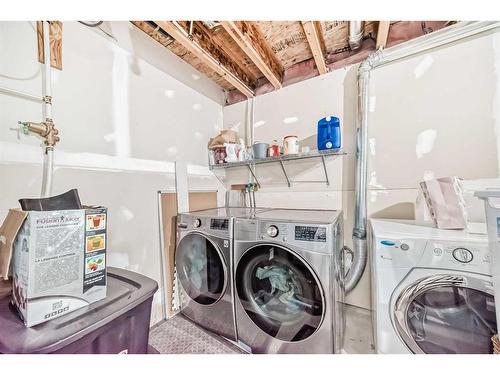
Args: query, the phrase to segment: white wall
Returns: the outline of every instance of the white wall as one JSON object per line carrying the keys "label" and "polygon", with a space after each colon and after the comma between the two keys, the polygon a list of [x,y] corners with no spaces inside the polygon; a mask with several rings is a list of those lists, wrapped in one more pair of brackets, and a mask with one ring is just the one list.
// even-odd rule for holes
{"label": "white wall", "polygon": [[[457,44],[375,70],[372,75],[371,93],[368,211],[369,217],[412,218],[420,180],[432,176],[457,175],[466,179],[495,178],[499,176],[500,114],[500,33]],[[353,223],[354,201],[356,86],[356,66],[351,66],[256,98],[255,117],[255,140],[269,142],[289,134],[297,134],[304,144],[315,144],[317,121],[328,114],[341,117],[343,146],[349,156],[329,162],[329,170],[333,179],[332,186],[298,184],[291,189],[287,188],[278,169],[260,169],[264,188],[257,195],[257,204],[262,206],[343,209],[345,216],[345,243],[350,246]],[[244,130],[246,102],[224,107],[224,127]],[[368,268],[358,286],[347,298],[348,303],[370,308],[370,277]],[[321,179],[321,164],[310,164],[297,166],[295,178]],[[228,182],[247,177],[233,173],[225,176]]]}
{"label": "white wall", "polygon": [[499,177],[498,151],[500,143],[500,72],[500,33],[496,33],[454,45],[404,61],[375,69],[372,74],[369,138],[369,209],[372,215],[407,217],[412,214],[413,204],[418,193],[418,183],[425,179],[454,175],[470,180]]}
{"label": "white wall", "polygon": [[[187,161],[191,188],[215,190],[222,187],[207,169],[206,145],[209,138],[215,135],[222,126],[222,95],[219,88],[205,77],[192,78],[196,71],[127,22],[114,22],[104,26],[118,38],[118,43],[98,32],[75,22],[65,22],[63,26],[63,71],[53,70],[53,119],[60,132],[61,142],[56,146],[53,194],[61,193],[71,188],[78,188],[83,203],[105,205],[109,211],[109,241],[108,264],[128,268],[152,277],[160,283],[160,258],[156,191],[174,189],[174,160]],[[18,207],[17,199],[24,197],[37,197],[40,193],[42,153],[41,140],[32,136],[18,135],[9,128],[15,128],[17,121],[42,121],[41,105],[14,97],[0,94],[0,221],[5,215],[9,207]],[[41,66],[37,61],[35,24],[27,22],[0,22],[0,85],[37,94],[41,93]],[[153,323],[161,318],[161,293],[156,294],[153,310]]]}

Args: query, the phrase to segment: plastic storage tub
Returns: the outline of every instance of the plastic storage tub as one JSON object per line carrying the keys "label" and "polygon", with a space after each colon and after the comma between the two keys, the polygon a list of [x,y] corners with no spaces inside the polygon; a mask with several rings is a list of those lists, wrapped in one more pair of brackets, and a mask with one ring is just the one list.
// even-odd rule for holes
{"label": "plastic storage tub", "polygon": [[142,275],[126,270],[109,267],[107,273],[108,288],[106,298],[63,316],[29,328],[25,327],[14,307],[10,303],[10,296],[0,298],[0,352],[5,354],[22,353],[30,354],[39,353],[55,353],[110,354],[117,353],[144,354],[148,352],[148,345],[150,317],[153,296],[158,288],[156,281]]}

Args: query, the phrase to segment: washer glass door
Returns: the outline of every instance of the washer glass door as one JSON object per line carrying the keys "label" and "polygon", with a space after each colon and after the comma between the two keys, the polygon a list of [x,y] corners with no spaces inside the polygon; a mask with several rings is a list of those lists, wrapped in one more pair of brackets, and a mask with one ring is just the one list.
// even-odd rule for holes
{"label": "washer glass door", "polygon": [[227,273],[223,256],[215,243],[200,233],[194,232],[188,234],[178,243],[175,257],[176,263],[177,275],[183,288],[190,298],[196,302],[203,305],[210,305],[216,303],[223,295],[225,288]]}
{"label": "washer glass door", "polygon": [[241,257],[236,270],[236,287],[239,299],[249,318],[264,332],[282,341],[291,342],[303,340],[312,335],[320,326],[324,317],[325,305],[324,294],[316,275],[302,259],[284,247],[269,244],[252,247]]}
{"label": "washer glass door", "polygon": [[415,353],[492,353],[491,337],[496,331],[496,322],[494,298],[487,282],[477,279],[451,275],[437,275],[432,277],[421,279],[408,287],[400,294],[395,306],[395,323],[401,337],[408,347]]}

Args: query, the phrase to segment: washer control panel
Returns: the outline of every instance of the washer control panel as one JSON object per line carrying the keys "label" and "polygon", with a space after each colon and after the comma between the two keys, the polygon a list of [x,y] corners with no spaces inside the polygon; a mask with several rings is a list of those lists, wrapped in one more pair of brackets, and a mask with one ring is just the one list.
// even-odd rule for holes
{"label": "washer control panel", "polygon": [[230,229],[231,223],[230,219],[226,218],[205,217],[201,216],[196,216],[188,214],[180,214],[178,218],[177,229],[181,231],[184,230],[196,230],[204,232],[211,233],[219,235],[225,235]]}
{"label": "washer control panel", "polygon": [[380,263],[377,267],[430,267],[440,269],[466,269],[472,272],[490,274],[490,252],[487,238],[485,236],[484,241],[451,241],[434,239],[416,238],[376,238],[376,261]]}
{"label": "washer control panel", "polygon": [[419,263],[423,265],[428,264],[434,267],[443,268],[458,269],[465,268],[470,269],[470,271],[488,274],[490,273],[490,253],[487,239],[483,242],[464,242],[429,240],[427,244],[425,253],[422,259]]}
{"label": "washer control panel", "polygon": [[249,239],[253,236],[260,241],[268,241],[285,244],[288,246],[294,246],[301,249],[323,253],[330,253],[334,247],[333,244],[336,238],[336,233],[340,233],[340,229],[338,229],[333,225],[309,223],[290,223],[278,221],[255,221],[253,225],[257,224],[257,232],[251,232],[250,224],[252,220],[241,221],[236,219],[234,239],[241,240]]}
{"label": "washer control panel", "polygon": [[221,230],[228,230],[229,226],[229,219],[211,219],[210,222],[210,229]]}
{"label": "washer control panel", "polygon": [[307,226],[295,225],[295,240],[299,241],[322,242],[326,242],[326,228],[321,226]]}

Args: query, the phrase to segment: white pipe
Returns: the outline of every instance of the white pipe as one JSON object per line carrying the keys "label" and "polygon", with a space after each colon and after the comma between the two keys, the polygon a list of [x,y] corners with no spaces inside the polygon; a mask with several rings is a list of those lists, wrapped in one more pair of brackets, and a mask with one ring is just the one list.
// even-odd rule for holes
{"label": "white pipe", "polygon": [[38,96],[27,93],[9,88],[5,87],[0,87],[0,92],[4,93],[4,94],[16,96],[26,99],[38,102],[43,102],[43,98]]}
{"label": "white pipe", "polygon": [[364,32],[364,28],[363,21],[349,21],[349,38],[348,40],[351,50],[355,50],[361,47]]}
{"label": "white pipe", "polygon": [[[255,142],[254,137],[255,110],[255,97],[247,99],[246,103],[245,124],[245,142],[246,146],[251,148],[254,142]],[[252,194],[250,191],[248,194],[248,203],[249,207],[253,207],[255,204],[255,198],[252,204]],[[248,171],[248,181],[255,182],[252,172]],[[255,166],[250,166],[254,174],[255,172]],[[230,202],[229,201],[229,195],[226,196],[226,203]],[[245,194],[245,206],[246,204],[246,192]]]}
{"label": "white pipe", "polygon": [[245,141],[247,145],[248,146],[252,146],[252,145],[254,141],[254,112],[255,114],[254,107],[254,98],[248,98],[247,101],[246,105],[245,124]]}
{"label": "white pipe", "polygon": [[388,49],[374,52],[360,65],[358,72],[358,101],[357,134],[356,186],[355,191],[356,198],[355,213],[355,226],[353,232],[353,262],[345,281],[345,290],[348,294],[357,284],[363,274],[366,265],[367,253],[366,231],[367,223],[367,147],[369,119],[368,112],[369,94],[369,85],[372,69],[394,62],[471,37],[476,36],[500,27],[500,22],[462,22],[429,34]]}
{"label": "white pipe", "polygon": [[52,181],[53,175],[53,153],[54,151],[52,147],[46,147],[44,155],[43,168],[42,186],[41,197],[47,197],[51,196]]}
{"label": "white pipe", "polygon": [[[52,97],[51,90],[51,67],[50,44],[50,32],[49,21],[43,21],[44,60],[43,91],[43,95],[44,99],[43,103],[43,115],[45,119],[45,122],[52,122],[52,105],[51,101]],[[47,197],[51,195],[52,189],[53,165],[53,147],[48,145],[45,149],[43,171],[42,184],[41,197]]]}
{"label": "white pipe", "polygon": [[253,98],[250,98],[251,102],[250,124],[250,136],[251,144],[253,145],[254,141],[255,143],[254,134],[255,114],[255,97],[251,97]]}

